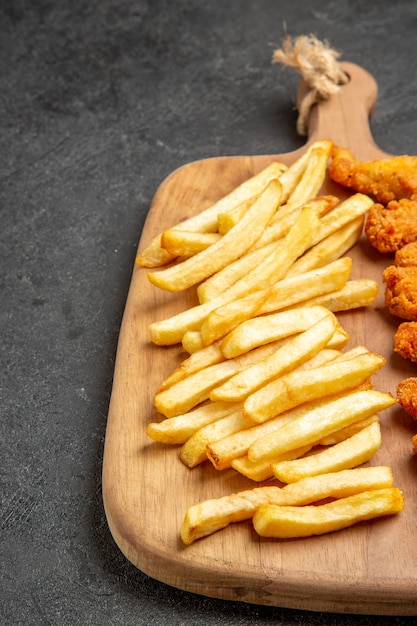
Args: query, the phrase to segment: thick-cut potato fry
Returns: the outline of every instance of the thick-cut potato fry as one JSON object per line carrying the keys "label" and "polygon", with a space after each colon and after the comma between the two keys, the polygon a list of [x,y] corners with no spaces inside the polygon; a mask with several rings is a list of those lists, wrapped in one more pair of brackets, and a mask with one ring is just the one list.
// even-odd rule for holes
{"label": "thick-cut potato fry", "polygon": [[183,349],[191,355],[192,354],[206,347],[203,343],[200,330],[189,330],[184,333],[182,340],[182,345]]}
{"label": "thick-cut potato fry", "polygon": [[345,440],[317,453],[292,461],[275,462],[271,463],[274,476],[284,483],[291,483],[310,476],[354,468],[370,460],[380,447],[382,442],[381,431],[379,421],[376,421]]}
{"label": "thick-cut potato fry", "polygon": [[379,415],[373,415],[366,418],[360,420],[327,436],[322,438],[318,443],[322,446],[331,446],[341,442],[347,439],[360,431],[365,428],[376,422],[380,423],[379,422]]}
{"label": "thick-cut potato fry", "polygon": [[220,345],[223,355],[227,358],[232,358],[261,345],[305,331],[328,314],[328,310],[324,307],[318,306],[316,307],[301,307],[297,309],[265,315],[260,317],[255,317],[242,323],[223,338]]}
{"label": "thick-cut potato fry", "polygon": [[[290,205],[296,207],[303,205],[310,199],[316,197],[320,190],[325,179],[328,161],[330,156],[332,145],[330,141],[326,141],[312,146],[305,168],[300,179],[286,201],[286,206]],[[285,174],[289,177],[289,168],[281,177],[281,184],[285,190]]]}
{"label": "thick-cut potato fry", "polygon": [[164,231],[161,238],[161,246],[167,250],[173,257],[188,257],[198,253],[206,249],[219,241],[222,235],[218,233],[203,233],[188,231],[181,231],[175,228],[171,228]]}
{"label": "thick-cut potato fry", "polygon": [[219,214],[217,220],[218,218],[218,233],[222,235],[226,234],[232,228],[240,221],[247,211],[252,205],[259,196],[259,193],[257,195],[242,202],[229,210]]}
{"label": "thick-cut potato fry", "polygon": [[161,384],[158,391],[162,391],[190,375],[204,368],[221,362],[225,360],[225,358],[220,348],[220,342],[217,342],[193,352],[188,358],[184,359],[181,363]]}
{"label": "thick-cut potato fry", "polygon": [[303,304],[309,302],[313,298],[342,288],[348,282],[352,267],[352,259],[349,257],[343,257],[321,268],[318,268],[302,274],[281,280],[272,285],[268,299],[261,306],[257,313],[259,315],[289,308],[297,304]]}
{"label": "thick-cut potato fry", "polygon": [[340,203],[335,208],[320,219],[320,227],[316,234],[316,239],[314,243],[318,243],[331,234],[334,233],[357,217],[363,216],[373,204],[373,200],[368,196],[360,193],[356,193]]}
{"label": "thick-cut potato fry", "polygon": [[[273,476],[272,467],[270,460],[252,462],[246,455],[233,460],[231,464],[232,468],[247,478],[256,482],[263,482],[275,477]],[[310,451],[312,447],[310,444],[287,452],[279,456],[279,459],[283,461],[288,461],[302,457]]]}
{"label": "thick-cut potato fry", "polygon": [[283,203],[288,201],[290,197],[301,180],[304,172],[311,157],[312,151],[317,148],[321,148],[330,154],[334,143],[330,140],[318,140],[310,145],[306,151],[295,161],[287,169],[280,177],[280,181],[283,189],[282,200]]}
{"label": "thick-cut potato fry", "polygon": [[181,380],[162,390],[157,392],[154,398],[154,404],[156,409],[165,416],[170,418],[188,411],[198,404],[208,399],[211,389],[237,372],[249,366],[258,360],[261,360],[276,350],[279,343],[275,342],[261,347],[234,359],[219,362],[199,370]]}
{"label": "thick-cut potato fry", "polygon": [[255,461],[274,459],[274,455],[279,455],[289,450],[305,445],[313,445],[329,434],[347,426],[358,420],[379,412],[395,404],[397,400],[389,393],[369,389],[362,390],[339,396],[334,399],[330,396],[326,401],[319,403],[317,407],[285,424],[278,430],[262,437],[253,442],[249,448],[248,453],[250,460]]}
{"label": "thick-cut potato fry", "polygon": [[213,403],[209,402],[198,407],[186,413],[158,422],[153,422],[148,424],[146,431],[150,438],[161,443],[170,444],[183,444],[200,429],[229,414],[237,411],[242,406],[234,404],[222,402]]}
{"label": "thick-cut potato fry", "polygon": [[[218,231],[218,214],[227,211],[258,194],[266,187],[271,180],[279,180],[282,173],[286,171],[287,167],[279,162],[272,162],[262,170],[252,177],[246,180],[230,192],[208,207],[191,217],[176,224],[173,228],[186,231],[208,233]],[[136,263],[141,266],[149,268],[159,267],[172,261],[174,257],[165,249],[161,246],[162,232],[154,237],[150,243],[136,258]]]}
{"label": "thick-cut potato fry", "polygon": [[349,527],[356,523],[378,517],[398,513],[404,509],[404,499],[401,489],[393,487],[362,492],[318,506],[310,505],[301,507],[291,506],[265,505],[258,507],[253,517],[253,522],[255,530],[260,536],[286,539],[291,538],[319,535]]}
{"label": "thick-cut potato fry", "polygon": [[344,255],[352,246],[356,244],[362,231],[364,219],[362,216],[353,220],[333,233],[329,235],[313,246],[301,257],[297,259],[290,269],[287,274],[287,278],[292,277],[319,267],[322,267]]}
{"label": "thick-cut potato fry", "polygon": [[320,305],[334,312],[339,312],[369,306],[373,304],[377,297],[379,289],[378,283],[371,279],[364,279],[349,280],[341,289],[312,297],[302,303],[303,306],[313,306]]}
{"label": "thick-cut potato fry", "polygon": [[283,487],[270,486],[258,487],[218,498],[204,501],[190,507],[186,512],[181,528],[181,539],[187,545],[198,539],[209,535],[228,526],[229,524],[251,519],[257,508],[262,505],[271,504],[282,506],[301,506],[319,501],[325,498],[343,498],[354,494],[373,489],[389,488],[393,486],[393,477],[391,468],[383,466],[347,470],[305,479]]}
{"label": "thick-cut potato fry", "polygon": [[236,226],[210,247],[179,263],[156,272],[148,272],[147,276],[151,283],[160,288],[175,292],[182,291],[200,282],[242,255],[248,250],[261,234],[274,213],[279,203],[281,195],[281,186],[277,180],[272,180]]}
{"label": "thick-cut potato fry", "polygon": [[288,339],[283,346],[261,361],[233,376],[224,383],[211,390],[210,400],[222,400],[234,402],[243,400],[267,382],[296,368],[302,363],[311,358],[327,345],[337,328],[337,321],[334,315],[330,312],[308,329]]}
{"label": "thick-cut potato fry", "polygon": [[207,460],[206,447],[210,443],[251,426],[251,422],[244,416],[240,407],[234,411],[201,428],[186,441],[182,447],[180,453],[180,459],[187,467],[192,468]]}
{"label": "thick-cut potato fry", "polygon": [[254,316],[260,307],[268,297],[269,292],[266,288],[262,290],[258,290],[243,297],[232,301],[218,307],[209,314],[203,323],[200,330],[202,341],[204,346],[208,346],[224,337],[230,331],[241,323]]}
{"label": "thick-cut potato fry", "polygon": [[250,395],[244,402],[244,414],[256,422],[262,422],[278,414],[303,403],[311,400],[349,390],[361,384],[382,367],[386,361],[383,356],[369,352],[346,361],[334,361],[321,367],[311,369],[307,371],[295,370],[268,383]]}
{"label": "thick-cut potato fry", "polygon": [[276,241],[259,249],[249,251],[240,258],[226,266],[221,270],[212,275],[197,286],[197,295],[200,303],[205,303],[214,299],[231,287],[247,274],[266,260],[276,247]]}

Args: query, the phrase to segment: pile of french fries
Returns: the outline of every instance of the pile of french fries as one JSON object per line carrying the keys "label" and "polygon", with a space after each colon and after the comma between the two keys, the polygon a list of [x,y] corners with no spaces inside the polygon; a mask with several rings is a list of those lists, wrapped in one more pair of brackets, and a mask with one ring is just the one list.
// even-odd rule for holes
{"label": "pile of french fries", "polygon": [[180,459],[189,469],[208,461],[220,472],[231,468],[257,483],[253,489],[196,504],[187,510],[180,533],[185,545],[235,522],[250,519],[258,535],[279,538],[307,536],[334,531],[364,520],[401,511],[404,506],[402,491],[393,485],[392,468],[365,466],[382,444],[379,413],[397,402],[391,394],[375,390],[371,378],[384,364],[386,359],[362,346],[347,349],[349,338],[335,313],[374,304],[378,290],[377,283],[366,278],[351,280],[352,260],[345,254],[358,240],[371,199],[359,192],[342,201],[335,197],[318,195],[325,178],[333,142],[317,141],[290,167],[275,161],[207,209],[159,234],[139,255],[136,263],[148,269],[147,278],[158,288],[175,292],[195,288],[199,303],[171,317],[150,323],[150,341],[159,346],[181,344],[188,355],[161,384],[153,401],[163,420],[147,424],[147,435],[158,442],[180,446]]}

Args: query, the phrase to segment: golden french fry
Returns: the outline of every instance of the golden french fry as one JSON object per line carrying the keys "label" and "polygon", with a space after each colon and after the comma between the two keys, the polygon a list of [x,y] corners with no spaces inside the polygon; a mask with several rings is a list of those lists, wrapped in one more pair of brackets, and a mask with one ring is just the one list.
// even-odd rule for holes
{"label": "golden french fry", "polygon": [[298,460],[275,462],[271,463],[274,476],[284,483],[291,483],[310,476],[354,468],[370,460],[380,447],[382,442],[381,431],[379,421],[375,421],[352,436],[326,449]]}
{"label": "golden french fry", "polygon": [[361,384],[382,367],[386,361],[384,356],[369,352],[346,361],[334,361],[321,367],[314,368],[307,370],[295,370],[268,383],[247,397],[244,403],[244,414],[256,422],[262,422],[278,414],[303,403],[315,399],[349,390]]}
{"label": "golden french fry", "polygon": [[[246,455],[233,460],[231,464],[232,468],[247,478],[256,482],[263,482],[274,477],[272,470],[272,466],[270,460],[252,462]],[[312,446],[309,445],[300,447],[282,454],[279,458],[280,460],[284,461],[296,459],[305,455],[311,450]]]}
{"label": "golden french fry", "polygon": [[182,345],[183,349],[191,355],[192,354],[205,347],[202,340],[201,333],[199,330],[189,330],[184,333],[182,340]]}
{"label": "golden french fry", "polygon": [[197,295],[200,303],[206,303],[216,298],[244,277],[251,271],[265,261],[276,247],[276,242],[273,242],[268,245],[262,247],[262,248],[248,251],[245,255],[231,263],[202,282],[197,288]]}
{"label": "golden french fry", "polygon": [[161,246],[167,250],[173,257],[187,257],[192,256],[206,249],[216,243],[221,239],[221,234],[217,233],[203,233],[188,231],[181,231],[175,228],[171,228],[164,231],[161,238]]}
{"label": "golden french fry", "polygon": [[209,535],[228,526],[229,524],[251,519],[257,508],[263,505],[272,504],[283,506],[300,506],[316,502],[329,497],[342,498],[365,491],[392,487],[393,481],[392,470],[388,467],[382,466],[352,469],[305,479],[283,487],[270,486],[258,487],[214,499],[204,501],[190,507],[186,512],[181,528],[181,539],[187,545],[198,539]]}
{"label": "golden french fry", "polygon": [[278,430],[262,437],[252,443],[248,451],[249,460],[256,461],[274,459],[274,455],[279,455],[289,450],[305,445],[313,445],[329,434],[347,426],[358,420],[382,411],[396,403],[395,398],[389,393],[381,392],[371,389],[350,392],[335,398],[329,397],[315,408],[285,424]]}
{"label": "golden french fry", "polygon": [[218,342],[202,348],[194,352],[187,358],[162,382],[158,391],[162,391],[190,375],[204,368],[221,362],[225,360],[225,358],[220,348],[220,342]]}
{"label": "golden french fry", "polygon": [[148,272],[147,276],[151,283],[162,289],[178,292],[197,284],[246,252],[261,234],[274,213],[279,203],[281,194],[281,186],[277,180],[272,180],[267,186],[236,226],[222,237],[214,244],[208,248],[179,263],[156,272]]}
{"label": "golden french fry", "polygon": [[235,408],[234,411],[201,428],[186,441],[182,447],[180,453],[180,459],[187,467],[192,468],[207,460],[206,447],[211,442],[229,435],[230,434],[244,429],[250,427],[251,423],[243,414],[241,408]]}
{"label": "golden french fry", "polygon": [[379,415],[373,415],[366,418],[357,421],[350,425],[322,438],[318,443],[322,446],[331,446],[341,442],[347,439],[361,430],[376,422],[380,423],[379,422]]}
{"label": "golden french fry", "polygon": [[267,297],[269,292],[266,288],[262,290],[258,290],[238,299],[234,300],[214,309],[207,317],[202,324],[200,329],[203,345],[207,346],[219,340],[234,328],[246,320],[254,316]]}
{"label": "golden french fry", "polygon": [[151,241],[136,257],[135,262],[139,266],[147,268],[154,268],[163,266],[169,264],[175,258],[166,249],[161,246],[162,233],[158,233]]}
{"label": "golden french fry", "polygon": [[316,307],[301,307],[294,310],[290,310],[252,318],[242,323],[236,328],[225,336],[221,342],[221,351],[226,358],[232,358],[261,345],[305,331],[328,314],[328,310],[324,307],[318,306]]}
{"label": "golden french fry", "polygon": [[327,345],[337,328],[337,321],[334,315],[330,312],[308,329],[286,340],[282,346],[263,360],[249,367],[233,376],[224,383],[212,389],[210,396],[210,400],[223,400],[233,402],[242,401],[255,391],[270,381],[296,368],[302,363],[311,358]]}
{"label": "golden french fry", "polygon": [[[318,194],[326,176],[327,166],[331,151],[332,145],[331,141],[324,141],[311,146],[311,150],[303,172],[301,177],[286,201],[286,205],[297,207],[306,203],[309,199],[314,198]],[[283,188],[285,191],[285,178],[290,177],[289,169],[281,175],[280,180]]]}
{"label": "golden french fry", "polygon": [[362,231],[364,217],[360,216],[341,228],[329,235],[313,246],[293,264],[287,274],[287,278],[297,275],[328,264],[344,255],[352,246],[356,244]]}
{"label": "golden french fry", "polygon": [[240,221],[247,211],[252,205],[259,196],[259,193],[257,195],[245,200],[236,206],[235,206],[229,210],[218,214],[218,230],[219,234],[224,235]]}
{"label": "golden french fry", "polygon": [[316,239],[314,243],[317,243],[358,217],[363,217],[368,210],[373,204],[373,200],[368,196],[360,193],[356,193],[346,199],[339,204],[331,211],[325,215],[320,220],[320,227],[316,234]]}
{"label": "golden french fry", "polygon": [[149,423],[146,430],[148,436],[152,439],[161,443],[170,444],[183,444],[200,429],[229,414],[241,408],[237,405],[229,403],[221,402],[215,403],[209,402],[198,407],[186,413],[158,422]]}
{"label": "golden french fry", "polygon": [[265,537],[286,538],[305,537],[315,535],[319,535],[349,527],[356,523],[378,517],[398,513],[404,509],[404,496],[399,488],[391,487],[362,492],[318,506],[305,506],[301,507],[291,506],[265,505],[259,507],[254,514],[253,519],[254,528],[259,535]]}
{"label": "golden french fry", "polygon": [[199,370],[189,375],[161,391],[157,392],[154,398],[154,404],[156,409],[165,416],[170,418],[188,411],[198,404],[208,399],[211,389],[234,374],[242,369],[247,367],[258,360],[261,360],[277,349],[277,343],[271,343],[245,354],[235,358],[219,362]]}
{"label": "golden french fry", "polygon": [[[282,202],[287,202],[297,186],[300,182],[305,171],[314,149],[321,148],[330,155],[333,144],[332,140],[319,140],[312,143],[304,153],[288,167],[288,168],[280,177],[280,181],[283,189]],[[311,197],[316,194],[310,194]]]}
{"label": "golden french fry", "polygon": [[358,279],[348,281],[341,289],[321,294],[303,301],[303,306],[313,306],[320,305],[334,312],[339,312],[368,306],[374,303],[377,297],[379,289],[379,285],[376,281],[369,279]]}
{"label": "golden french fry", "polygon": [[352,259],[348,257],[343,257],[321,268],[318,268],[302,274],[281,280],[272,285],[268,299],[261,306],[256,315],[261,315],[289,308],[297,304],[309,306],[312,298],[341,289],[347,282],[351,272],[352,266]]}

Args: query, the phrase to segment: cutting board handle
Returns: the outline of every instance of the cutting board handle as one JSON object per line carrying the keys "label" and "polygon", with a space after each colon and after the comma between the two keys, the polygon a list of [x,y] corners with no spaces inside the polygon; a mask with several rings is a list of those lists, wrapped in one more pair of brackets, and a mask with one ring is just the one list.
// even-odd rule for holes
{"label": "cutting board handle", "polygon": [[[374,141],[369,124],[376,107],[378,88],[375,79],[365,70],[356,64],[344,62],[340,64],[341,69],[349,76],[349,81],[328,99],[313,106],[310,113],[308,128],[308,145],[319,139],[332,139],[334,143],[342,147],[349,147],[357,159],[367,160],[374,158],[381,158],[389,156],[379,148]],[[297,103],[301,102],[308,89],[306,83],[302,80],[299,86],[297,97]]]}

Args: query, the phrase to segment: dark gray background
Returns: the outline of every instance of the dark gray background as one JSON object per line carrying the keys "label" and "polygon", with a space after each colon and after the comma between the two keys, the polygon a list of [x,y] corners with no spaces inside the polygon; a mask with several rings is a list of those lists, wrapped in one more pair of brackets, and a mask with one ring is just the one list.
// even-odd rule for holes
{"label": "dark gray background", "polygon": [[342,59],[360,64],[373,74],[379,85],[378,106],[372,122],[373,135],[381,148],[392,153],[417,153],[417,5],[416,1],[308,0],[174,0],[0,0],[0,59],[1,449],[2,467],[1,624],[14,625],[239,625],[254,624],[343,626],[411,623],[411,619],[322,614],[225,602],[185,593],[152,580],[133,567],[118,550],[109,533],[101,500],[101,465],[107,413],[119,329],[139,236],[152,198],[159,184],[173,169],[189,161],[210,156],[287,152],[305,142],[295,131],[294,97],[299,77],[292,70],[270,64],[273,50],[285,36],[315,33],[342,53]]}

